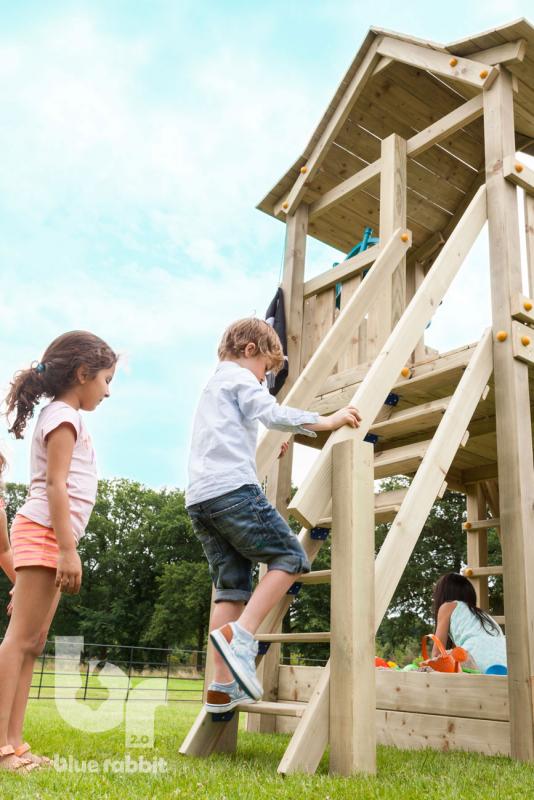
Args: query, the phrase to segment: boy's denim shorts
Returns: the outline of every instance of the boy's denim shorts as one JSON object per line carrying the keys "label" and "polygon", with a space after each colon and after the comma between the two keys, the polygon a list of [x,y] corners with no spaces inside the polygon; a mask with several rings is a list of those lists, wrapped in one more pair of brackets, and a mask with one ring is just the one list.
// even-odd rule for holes
{"label": "boy's denim shorts", "polygon": [[201,543],[209,564],[209,570],[216,590],[215,601],[248,601],[252,592],[252,569],[256,562],[266,563],[269,570],[276,569],[292,574],[310,572],[310,565],[304,550],[285,520],[269,502],[259,487],[254,484],[246,484],[237,489],[215,498],[188,506],[187,510],[195,532]]}

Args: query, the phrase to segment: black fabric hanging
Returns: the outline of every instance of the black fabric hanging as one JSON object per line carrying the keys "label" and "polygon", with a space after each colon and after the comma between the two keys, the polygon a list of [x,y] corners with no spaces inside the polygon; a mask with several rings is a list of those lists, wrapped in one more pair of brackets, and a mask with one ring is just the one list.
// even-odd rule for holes
{"label": "black fabric hanging", "polygon": [[280,338],[283,350],[285,364],[275,377],[271,372],[267,376],[267,385],[271,394],[276,395],[280,390],[286,381],[288,374],[287,341],[284,299],[282,288],[278,289],[266,312],[265,317],[266,321],[272,326]]}

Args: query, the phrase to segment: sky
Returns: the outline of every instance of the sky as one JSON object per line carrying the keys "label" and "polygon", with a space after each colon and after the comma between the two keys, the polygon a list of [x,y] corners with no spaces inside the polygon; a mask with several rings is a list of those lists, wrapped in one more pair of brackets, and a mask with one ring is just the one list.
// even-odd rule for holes
{"label": "sky", "polygon": [[[154,487],[186,487],[188,441],[197,397],[216,364],[217,344],[223,330],[234,318],[263,314],[280,280],[285,226],[254,208],[301,152],[371,24],[446,43],[528,14],[529,3],[519,0],[440,4],[301,0],[292,1],[190,0],[93,0],[86,2],[0,0],[0,89],[2,100],[0,132],[0,389],[4,397],[13,373],[39,358],[50,341],[65,330],[88,329],[107,340],[121,356],[110,399],[85,419],[94,439],[101,478],[126,477]],[[443,351],[475,341],[490,322],[486,242],[479,241],[428,330],[427,343]],[[3,419],[0,425],[0,447],[11,463],[7,480],[27,481],[31,425],[24,442],[12,440]],[[330,267],[340,254],[308,238],[307,278]],[[299,447],[293,479],[298,485],[309,462],[306,450]]]}

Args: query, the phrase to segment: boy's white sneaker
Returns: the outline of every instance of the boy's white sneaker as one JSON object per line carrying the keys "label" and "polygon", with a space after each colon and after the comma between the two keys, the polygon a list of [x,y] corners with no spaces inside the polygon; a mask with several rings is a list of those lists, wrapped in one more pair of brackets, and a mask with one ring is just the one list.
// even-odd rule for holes
{"label": "boy's white sneaker", "polygon": [[241,688],[254,700],[260,700],[263,694],[263,689],[257,678],[255,662],[258,651],[258,643],[251,634],[236,623],[232,622],[210,632],[210,639],[226,663]]}
{"label": "boy's white sneaker", "polygon": [[231,711],[237,706],[243,703],[251,704],[255,702],[247,693],[243,691],[235,680],[228,684],[224,684],[213,682],[208,686],[205,708],[208,713],[225,713]]}

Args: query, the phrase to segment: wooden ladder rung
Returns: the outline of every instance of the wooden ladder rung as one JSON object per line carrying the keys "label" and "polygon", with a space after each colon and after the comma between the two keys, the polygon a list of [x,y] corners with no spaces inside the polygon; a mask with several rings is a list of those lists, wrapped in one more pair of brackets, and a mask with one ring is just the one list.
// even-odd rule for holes
{"label": "wooden ladder rung", "polygon": [[468,521],[464,522],[462,526],[465,531],[470,532],[475,532],[481,530],[487,530],[485,529],[500,527],[500,518],[490,518],[483,520],[476,520]]}
{"label": "wooden ladder rung", "polygon": [[374,475],[375,479],[389,477],[400,474],[415,472],[420,464],[430,444],[430,440],[425,441],[389,449],[376,455],[374,461]]}
{"label": "wooden ladder rung", "polygon": [[279,643],[287,643],[326,642],[330,642],[330,632],[313,632],[309,633],[280,633],[258,634],[254,637],[260,642]]}
{"label": "wooden ladder rung", "polygon": [[242,703],[235,708],[241,712],[294,717],[301,717],[305,710],[307,703],[295,703],[279,702],[259,701],[255,703]]}
{"label": "wooden ladder rung", "polygon": [[316,585],[328,583],[331,581],[331,569],[326,569],[324,570],[320,570],[312,571],[308,573],[301,575],[298,580],[298,583],[302,583],[312,585]]}
{"label": "wooden ladder rung", "polygon": [[[392,521],[398,512],[407,492],[406,488],[397,490],[386,491],[375,494],[375,523]],[[317,524],[318,527],[331,527],[332,521],[331,514],[322,519]]]}
{"label": "wooden ladder rung", "polygon": [[493,619],[500,625],[505,625],[505,616],[499,616],[501,615],[497,616],[493,616]]}
{"label": "wooden ladder rung", "polygon": [[463,569],[462,572],[463,575],[468,578],[475,577],[482,577],[499,575],[503,574],[503,565],[495,565],[493,566],[484,566],[474,567],[468,566]]}

